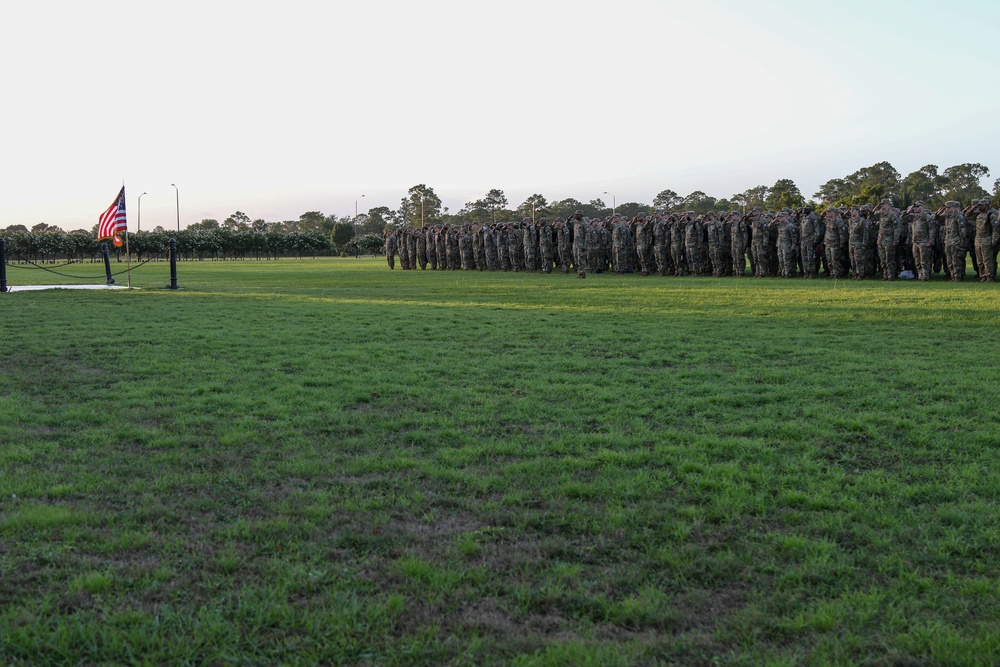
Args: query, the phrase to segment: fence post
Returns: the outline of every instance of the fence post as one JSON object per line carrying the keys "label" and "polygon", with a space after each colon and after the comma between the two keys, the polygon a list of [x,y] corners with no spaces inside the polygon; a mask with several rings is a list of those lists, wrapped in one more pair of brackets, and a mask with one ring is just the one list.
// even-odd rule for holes
{"label": "fence post", "polygon": [[109,250],[106,242],[102,242],[101,247],[102,252],[106,273],[107,285],[112,285],[116,283],[112,276],[110,264]]}
{"label": "fence post", "polygon": [[175,239],[171,238],[169,242],[170,280],[170,284],[165,287],[168,289],[178,289],[176,266],[177,244]]}
{"label": "fence post", "polygon": [[5,240],[0,237],[0,293],[4,293],[8,291],[6,271],[6,257]]}

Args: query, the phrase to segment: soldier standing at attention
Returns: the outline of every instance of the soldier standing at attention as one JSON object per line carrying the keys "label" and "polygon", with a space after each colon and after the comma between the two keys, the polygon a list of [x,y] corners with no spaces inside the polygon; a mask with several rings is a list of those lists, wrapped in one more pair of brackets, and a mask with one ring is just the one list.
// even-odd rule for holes
{"label": "soldier standing at attention", "polygon": [[796,223],[791,218],[789,210],[783,209],[778,215],[776,223],[777,229],[777,248],[781,276],[785,278],[791,278],[795,276],[796,268],[796,252],[798,244],[798,229]]}
{"label": "soldier standing at attention", "polygon": [[842,269],[839,250],[840,244],[840,233],[843,226],[841,217],[837,208],[831,207],[824,212],[825,232],[824,243],[825,247],[829,277],[834,279],[842,277]]}
{"label": "soldier standing at attention", "polygon": [[733,273],[734,277],[743,277],[746,269],[747,223],[739,213],[740,212],[733,210],[728,217],[728,222],[730,227],[731,252],[733,264]]}
{"label": "soldier standing at attention", "polygon": [[906,210],[906,217],[909,224],[911,241],[917,280],[924,282],[928,281],[933,264],[933,248],[936,235],[936,225],[929,213],[925,211],[922,201],[917,201]]}
{"label": "soldier standing at attention", "polygon": [[386,230],[384,233],[384,240],[386,260],[390,269],[393,270],[395,265],[395,256],[397,249],[397,240],[395,234],[390,230]]}
{"label": "soldier standing at attention", "polygon": [[861,216],[860,208],[856,205],[850,207],[848,222],[849,256],[851,276],[853,280],[863,280],[865,276],[865,269],[864,248],[866,219]]}
{"label": "soldier standing at attention", "polygon": [[416,254],[417,262],[422,270],[425,270],[428,262],[426,236],[426,230],[422,229],[415,230],[416,250]]}
{"label": "soldier standing at attention", "polygon": [[897,262],[896,249],[902,232],[898,217],[890,199],[882,199],[880,205],[878,231],[877,235],[879,256],[883,274],[883,280],[891,281],[896,279],[899,273]]}
{"label": "soldier standing at attention", "polygon": [[994,282],[996,274],[996,253],[993,247],[993,238],[998,223],[996,212],[992,210],[989,198],[978,200],[976,209],[972,212],[975,229],[975,252],[980,275],[980,282]]}
{"label": "soldier standing at attention", "polygon": [[563,273],[568,273],[571,261],[571,252],[570,235],[565,222],[561,218],[557,218],[553,224],[553,230],[555,241],[555,248],[554,255],[557,262]]}
{"label": "soldier standing at attention", "polygon": [[966,221],[960,210],[960,205],[959,201],[949,200],[936,214],[939,226],[943,231],[943,239],[947,272],[951,282],[959,282],[963,280],[965,275],[966,235]]}
{"label": "soldier standing at attention", "polygon": [[569,219],[573,229],[572,245],[574,265],[576,267],[578,278],[585,278],[587,271],[587,253],[588,227],[590,226],[583,216],[582,212],[578,211]]}
{"label": "soldier standing at attention", "polygon": [[684,231],[685,253],[687,258],[688,270],[690,276],[695,277],[701,275],[702,243],[703,231],[701,218],[696,218],[695,211],[689,211],[685,213],[683,220],[684,224]]}
{"label": "soldier standing at attention", "polygon": [[800,250],[804,278],[813,279],[818,276],[817,255],[817,248],[820,239],[818,219],[810,205],[799,209],[797,216],[797,220],[799,228]]}

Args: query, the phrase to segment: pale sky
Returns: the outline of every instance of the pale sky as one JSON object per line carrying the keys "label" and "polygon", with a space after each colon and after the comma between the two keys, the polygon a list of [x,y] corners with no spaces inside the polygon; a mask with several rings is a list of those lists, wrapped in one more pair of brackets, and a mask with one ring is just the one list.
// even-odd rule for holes
{"label": "pale sky", "polygon": [[181,227],[208,218],[222,220],[237,210],[270,221],[292,219],[309,210],[345,216],[378,205],[396,208],[410,186],[426,182],[453,212],[495,187],[504,190],[512,208],[536,191],[551,200],[570,198],[649,202],[664,188],[685,195],[698,188],[717,198],[791,177],[808,199],[823,183],[886,159],[904,175],[930,163],[941,167],[976,161],[992,169],[986,188],[1000,175],[999,3],[995,0],[653,0],[359,1],[256,3],[182,0],[158,4],[94,0],[9,3],[0,26],[3,138],[0,148],[0,225],[46,223],[90,230],[125,181],[131,231],[136,229],[137,198],[143,191],[141,228],[176,226],[175,189],[178,185]]}

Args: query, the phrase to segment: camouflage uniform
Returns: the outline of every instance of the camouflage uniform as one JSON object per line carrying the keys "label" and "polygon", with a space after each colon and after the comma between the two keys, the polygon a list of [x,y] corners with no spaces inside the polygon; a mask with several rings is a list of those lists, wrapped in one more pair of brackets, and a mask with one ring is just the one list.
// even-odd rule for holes
{"label": "camouflage uniform", "polygon": [[818,274],[817,257],[817,248],[820,238],[819,222],[811,207],[804,207],[797,215],[800,245],[800,256],[805,278],[816,278]]}
{"label": "camouflage uniform", "polygon": [[626,254],[628,229],[625,222],[615,217],[612,223],[612,263],[613,271],[618,274],[626,273],[628,268],[628,259]]}
{"label": "camouflage uniform", "polygon": [[526,271],[532,272],[538,270],[538,252],[535,226],[528,220],[522,221],[522,242],[524,257],[524,267]]}
{"label": "camouflage uniform", "polygon": [[985,200],[985,204],[982,200],[974,213],[973,219],[975,230],[975,250],[977,262],[979,269],[981,282],[994,282],[996,274],[996,254],[993,247],[993,237],[998,223],[996,214],[989,206],[989,200]]}
{"label": "camouflage uniform", "polygon": [[756,212],[751,219],[750,227],[751,231],[751,249],[755,271],[753,277],[764,277],[770,273],[768,262],[769,258],[767,247],[770,223],[766,215]]}
{"label": "camouflage uniform", "polygon": [[652,220],[637,215],[636,222],[636,250],[638,258],[641,275],[646,276],[650,275],[654,262],[652,250]]}
{"label": "camouflage uniform", "polygon": [[729,215],[730,225],[731,252],[733,264],[732,272],[735,277],[744,277],[746,269],[746,253],[748,230],[747,224],[744,218],[738,213],[734,211]]}
{"label": "camouflage uniform", "polygon": [[495,236],[498,258],[498,266],[501,271],[508,272],[512,270],[512,264],[510,254],[509,234],[507,225],[500,224],[497,228]]}
{"label": "camouflage uniform", "polygon": [[585,278],[587,272],[588,246],[587,248],[589,222],[583,217],[582,213],[577,213],[571,219],[573,230],[572,248],[574,264],[579,278]]}
{"label": "camouflage uniform", "polygon": [[496,242],[496,238],[494,234],[493,229],[489,226],[484,225],[481,231],[483,240],[483,250],[486,264],[488,271],[496,271],[498,268],[498,259]]}
{"label": "camouflage uniform", "polygon": [[556,220],[556,228],[557,252],[560,265],[564,274],[568,274],[571,266],[572,256],[571,233],[567,222],[560,220]]}
{"label": "camouflage uniform", "polygon": [[447,238],[447,234],[445,230],[439,227],[435,231],[435,243],[438,268],[442,270],[448,269]]}
{"label": "camouflage uniform", "polygon": [[538,228],[539,243],[538,241],[540,266],[542,273],[551,273],[554,263],[554,252],[553,231],[552,227],[548,225],[546,221],[542,220]]}
{"label": "camouflage uniform", "polygon": [[394,269],[395,263],[395,255],[397,251],[397,239],[395,233],[388,231],[384,234],[385,242],[385,253],[387,262],[390,269]]}
{"label": "camouflage uniform", "polygon": [[902,231],[898,217],[888,200],[884,200],[880,210],[877,236],[880,262],[883,274],[883,280],[895,280],[899,272],[896,251]]}
{"label": "camouflage uniform", "polygon": [[478,270],[482,271],[486,269],[485,243],[483,237],[483,231],[486,225],[482,225],[475,229],[472,234],[473,250],[473,256],[475,265]]}
{"label": "camouflage uniform", "polygon": [[960,210],[960,204],[956,201],[948,201],[944,213],[938,217],[939,227],[942,231],[948,275],[952,282],[958,282],[963,280],[966,271],[965,258],[967,250],[966,241],[966,221]]}
{"label": "camouflage uniform", "polygon": [[796,270],[797,247],[799,243],[798,234],[798,227],[787,211],[782,211],[778,216],[775,225],[777,229],[777,239],[776,244],[778,252],[778,259],[781,276],[787,278],[794,277]]}
{"label": "camouflage uniform", "polygon": [[523,233],[519,224],[515,223],[510,226],[508,235],[509,240],[512,269],[515,272],[519,272],[524,269],[524,260]]}
{"label": "camouflage uniform", "polygon": [[426,236],[425,230],[419,229],[414,232],[416,244],[416,254],[417,262],[422,270],[425,270],[428,262]]}
{"label": "camouflage uniform", "polygon": [[864,248],[866,219],[860,216],[860,208],[852,206],[848,220],[849,254],[851,277],[856,280],[861,280],[865,278],[865,267]]}
{"label": "camouflage uniform", "polygon": [[687,262],[685,252],[685,245],[684,240],[686,219],[681,216],[671,214],[668,224],[670,239],[671,257],[673,261],[674,275],[680,276],[687,274]]}
{"label": "camouflage uniform", "polygon": [[663,215],[658,213],[655,217],[653,224],[653,246],[658,276],[665,276],[670,269],[669,246],[669,229]]}
{"label": "camouflage uniform", "polygon": [[715,277],[722,277],[726,272],[725,249],[725,226],[723,220],[713,213],[708,219],[707,224],[709,254],[712,266],[712,275]]}
{"label": "camouflage uniform", "polygon": [[685,224],[684,228],[685,254],[687,258],[688,270],[690,276],[699,276],[702,272],[702,265],[701,265],[703,245],[702,240],[703,236],[702,219],[696,219],[694,211],[688,211],[685,217]]}
{"label": "camouflage uniform", "polygon": [[910,227],[910,233],[917,281],[928,281],[933,264],[933,247],[936,236],[936,223],[929,213],[923,210],[921,202],[917,202],[907,216]]}
{"label": "camouflage uniform", "polygon": [[824,214],[826,226],[824,241],[829,277],[836,278],[844,277],[844,268],[842,264],[840,248],[841,244],[841,236],[845,226],[839,212],[835,209],[830,209]]}

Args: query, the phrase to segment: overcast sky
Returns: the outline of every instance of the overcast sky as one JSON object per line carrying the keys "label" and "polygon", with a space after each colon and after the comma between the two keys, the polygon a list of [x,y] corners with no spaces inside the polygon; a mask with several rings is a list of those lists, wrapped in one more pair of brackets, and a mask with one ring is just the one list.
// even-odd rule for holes
{"label": "overcast sky", "polygon": [[1000,3],[995,0],[697,0],[507,0],[501,3],[450,0],[250,3],[182,0],[157,4],[93,0],[89,2],[24,2],[5,7],[0,33],[3,84],[0,225],[46,223],[89,230],[125,181],[131,230],[136,229],[137,198],[143,191],[141,228],[174,227],[177,184],[182,227],[205,218],[224,219],[236,210],[270,221],[294,219],[310,209],[343,216],[378,205],[396,208],[410,185],[429,184],[453,212],[495,187],[504,190],[513,207],[536,191],[551,200],[573,198],[647,202],[667,187],[684,196],[698,188],[717,198],[791,177],[808,199],[826,181],[886,159],[904,175],[926,164],[982,163],[994,170],[985,188],[1000,174],[1000,94],[998,86]]}

